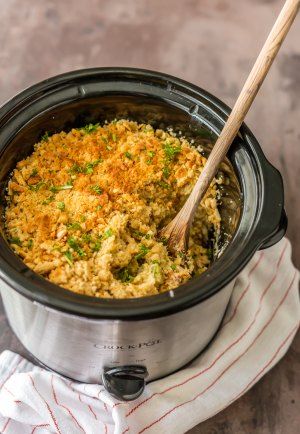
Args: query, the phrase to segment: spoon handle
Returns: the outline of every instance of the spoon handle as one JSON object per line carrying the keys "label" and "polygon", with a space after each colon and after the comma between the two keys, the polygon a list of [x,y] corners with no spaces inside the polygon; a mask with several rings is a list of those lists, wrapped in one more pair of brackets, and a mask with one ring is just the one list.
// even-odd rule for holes
{"label": "spoon handle", "polygon": [[204,196],[220,164],[225,157],[228,150],[238,132],[241,125],[260,87],[270,68],[275,57],[297,14],[300,4],[300,0],[287,0],[284,5],[248,77],[223,129],[214,146],[210,154],[205,166],[196,183],[189,197],[182,208],[172,222],[168,225],[166,233],[171,244],[186,248],[189,228],[196,210],[200,202]]}

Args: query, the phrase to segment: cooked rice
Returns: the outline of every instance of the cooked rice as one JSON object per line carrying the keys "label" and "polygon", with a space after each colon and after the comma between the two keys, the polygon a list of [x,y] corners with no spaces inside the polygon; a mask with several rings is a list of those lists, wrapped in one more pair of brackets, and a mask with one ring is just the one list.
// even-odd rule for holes
{"label": "cooked rice", "polygon": [[92,296],[111,298],[127,298],[154,295],[177,287],[188,280],[194,274],[202,274],[210,264],[211,255],[210,234],[220,232],[220,217],[217,206],[218,182],[214,180],[197,211],[191,233],[189,250],[186,257],[179,254],[174,257],[169,254],[163,240],[159,239],[158,231],[173,218],[187,198],[206,161],[183,137],[177,137],[170,131],[155,130],[149,125],[119,119],[103,126],[90,124],[83,128],[46,136],[36,145],[32,154],[17,164],[8,185],[8,203],[5,214],[7,231],[11,247],[23,260],[28,267],[56,284],[75,292]]}

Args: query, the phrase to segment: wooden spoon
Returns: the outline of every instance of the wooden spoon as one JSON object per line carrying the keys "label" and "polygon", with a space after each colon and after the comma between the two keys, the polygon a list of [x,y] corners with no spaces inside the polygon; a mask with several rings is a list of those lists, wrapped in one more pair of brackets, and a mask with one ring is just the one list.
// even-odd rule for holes
{"label": "wooden spoon", "polygon": [[210,154],[206,164],[197,181],[190,195],[184,205],[175,217],[166,227],[161,230],[161,236],[166,239],[169,250],[174,252],[179,251],[186,251],[188,247],[189,233],[195,212],[199,204],[206,192],[229,148],[238,132],[241,125],[262,83],[268,72],[275,57],[297,14],[300,4],[300,0],[287,0],[284,5],[257,59],[229,116]]}

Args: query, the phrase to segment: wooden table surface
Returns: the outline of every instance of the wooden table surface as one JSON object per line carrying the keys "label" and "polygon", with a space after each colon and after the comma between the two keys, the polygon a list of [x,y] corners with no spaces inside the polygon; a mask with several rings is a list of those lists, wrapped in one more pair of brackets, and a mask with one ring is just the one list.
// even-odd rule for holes
{"label": "wooden table surface", "polygon": [[[250,68],[284,0],[136,0],[119,0],[111,1],[91,0],[87,2],[72,0],[0,0],[0,104],[23,88],[47,77],[73,69],[97,66],[133,66],[163,71],[192,82],[208,90],[232,106]],[[299,267],[300,263],[300,142],[300,15],[294,25],[252,109],[247,118],[247,123],[257,137],[270,161],[280,170],[284,177],[286,197],[286,207],[289,218],[288,234],[293,243],[295,264]],[[190,434],[226,433],[295,434],[299,432],[300,416],[299,408],[300,394],[300,333],[282,361],[243,397],[219,414],[191,430]],[[1,307],[0,326],[0,350],[11,349],[26,355],[25,351],[9,329]]]}

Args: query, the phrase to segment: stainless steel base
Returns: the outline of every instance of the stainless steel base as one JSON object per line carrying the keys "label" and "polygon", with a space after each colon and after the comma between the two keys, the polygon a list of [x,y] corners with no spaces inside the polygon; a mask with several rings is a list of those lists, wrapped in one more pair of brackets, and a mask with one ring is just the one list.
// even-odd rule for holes
{"label": "stainless steel base", "polygon": [[226,309],[233,287],[233,281],[212,297],[189,309],[168,316],[147,320],[129,321],[90,319],[60,312],[31,301],[25,298],[1,280],[0,285],[4,305],[9,322],[13,330],[24,346],[41,362],[56,372],[82,382],[100,383],[103,369],[109,367],[116,367],[126,365],[141,365],[146,367],[149,373],[148,381],[167,375],[183,366],[195,357],[208,343],[216,332]]}

